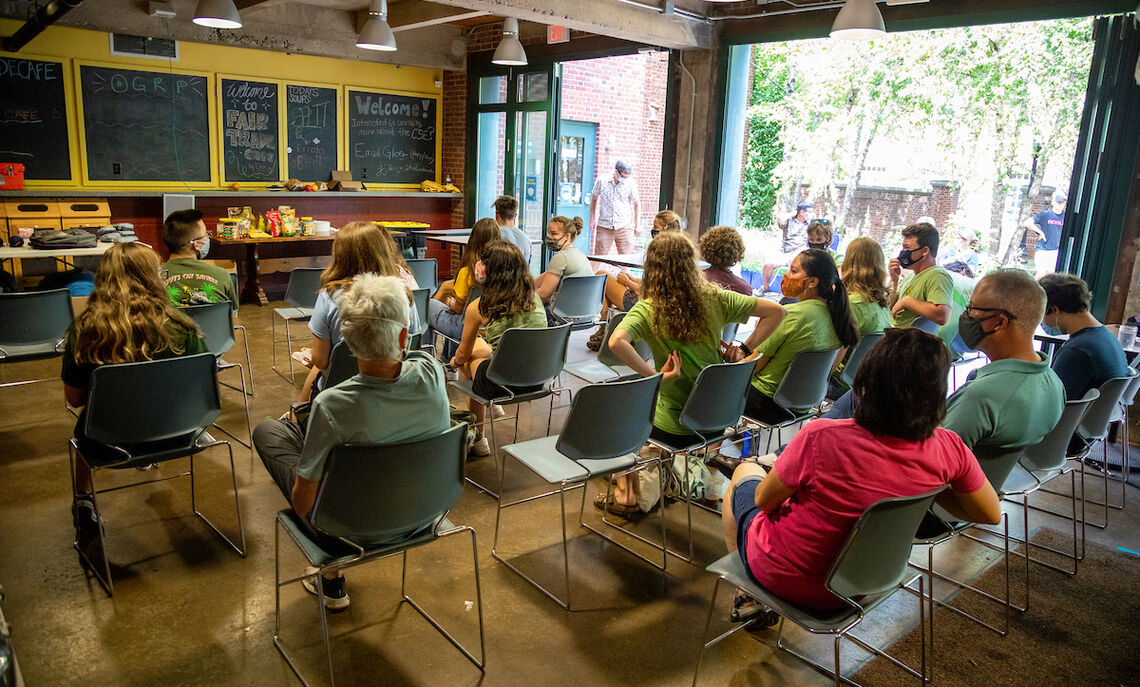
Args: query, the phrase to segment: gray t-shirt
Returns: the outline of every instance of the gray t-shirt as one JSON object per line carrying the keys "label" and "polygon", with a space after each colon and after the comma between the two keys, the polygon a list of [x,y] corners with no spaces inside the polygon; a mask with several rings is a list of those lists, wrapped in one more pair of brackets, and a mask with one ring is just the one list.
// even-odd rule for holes
{"label": "gray t-shirt", "polygon": [[567,277],[590,276],[594,274],[584,253],[575,246],[571,245],[553,255],[547,265],[546,272],[556,275],[561,279]]}
{"label": "gray t-shirt", "polygon": [[335,446],[343,443],[386,444],[406,443],[438,435],[450,427],[450,410],[441,365],[426,353],[415,351],[406,354],[398,377],[390,379],[366,376],[358,374],[334,387],[324,390],[313,402],[303,447],[297,467],[297,475],[312,481],[321,480],[328,452]]}
{"label": "gray t-shirt", "polygon": [[532,254],[531,244],[529,238],[524,231],[516,227],[500,226],[500,234],[502,239],[507,241],[518,247],[529,265]]}

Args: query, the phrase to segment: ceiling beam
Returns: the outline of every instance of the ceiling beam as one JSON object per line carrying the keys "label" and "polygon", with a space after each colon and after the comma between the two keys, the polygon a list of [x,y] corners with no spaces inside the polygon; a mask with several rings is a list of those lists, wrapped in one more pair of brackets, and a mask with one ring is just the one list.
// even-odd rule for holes
{"label": "ceiling beam", "polygon": [[[474,11],[461,9],[435,3],[417,0],[402,0],[404,1],[390,3],[388,21],[393,32],[406,31],[431,26],[481,17],[490,14],[485,11]],[[367,15],[366,10],[360,13]]]}
{"label": "ceiling beam", "polygon": [[563,0],[432,0],[441,4],[548,25],[561,25],[573,30],[584,31],[634,42],[674,49],[707,49],[711,43],[711,27],[708,22],[664,14],[647,3],[643,6],[611,0],[576,0],[570,3]]}

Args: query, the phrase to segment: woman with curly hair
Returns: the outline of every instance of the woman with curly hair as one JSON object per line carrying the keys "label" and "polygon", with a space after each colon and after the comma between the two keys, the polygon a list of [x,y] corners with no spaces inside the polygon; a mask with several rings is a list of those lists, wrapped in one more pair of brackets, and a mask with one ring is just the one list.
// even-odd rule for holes
{"label": "woman with curly hair", "polygon": [[[630,275],[627,269],[623,269],[615,275],[611,275],[607,270],[600,270],[595,274],[607,274],[605,296],[601,316],[602,323],[587,341],[587,349],[594,351],[599,350],[605,333],[609,309],[614,308],[626,313],[640,299],[642,280]],[[681,231],[681,217],[671,210],[663,210],[655,216],[651,231],[651,237],[655,237],[662,232]]]}
{"label": "woman with curly hair", "polygon": [[416,282],[388,231],[370,221],[353,221],[340,228],[333,242],[331,263],[321,274],[318,296],[308,326],[312,334],[308,363],[311,368],[297,400],[302,402],[310,400],[315,385],[320,388],[319,374],[329,366],[332,350],[342,339],[340,328],[339,302],[342,294],[357,275],[366,273],[398,277],[409,290],[410,331],[419,331],[420,323],[410,292],[418,287]]}
{"label": "woman with curly hair", "polygon": [[[472,301],[465,311],[463,331],[457,352],[450,362],[451,366],[459,371],[461,378],[473,380],[473,392],[485,398],[493,398],[504,394],[506,390],[487,379],[488,367],[504,332],[513,328],[543,328],[547,325],[545,310],[536,290],[525,259],[516,246],[504,240],[495,240],[483,247],[476,269],[486,275],[481,296]],[[469,397],[468,408],[475,416],[479,432],[469,454],[475,456],[490,455],[490,446],[482,431],[484,419],[484,406]],[[534,389],[511,389],[517,393]],[[479,335],[480,328],[485,330],[485,338]]]}
{"label": "woman with curly hair", "polygon": [[78,450],[74,467],[74,499],[72,508],[77,544],[83,545],[97,535],[97,520],[88,458],[118,460],[123,456],[119,451],[88,439],[85,434],[87,394],[93,372],[98,366],[168,358],[209,352],[197,326],[171,305],[160,274],[161,259],[151,248],[142,243],[114,243],[100,259],[92,292],[83,311],[76,317],[67,334],[61,372],[66,401],[71,407],[82,408],[74,432]]}
{"label": "woman with curly hair", "polygon": [[850,348],[858,342],[859,335],[852,317],[846,289],[840,279],[833,258],[822,249],[808,249],[796,256],[781,283],[783,296],[799,300],[786,306],[788,315],[771,336],[760,338],[754,332],[741,347],[743,353],[757,359],[756,372],[749,390],[745,416],[766,423],[775,423],[787,418],[789,412],[774,401],[773,397],[796,355],[802,351]]}
{"label": "woman with curly hair", "polygon": [[[759,318],[755,331],[761,340],[774,332],[786,313],[782,307],[770,301],[715,288],[703,279],[696,264],[694,245],[680,232],[665,232],[653,239],[647,250],[642,288],[643,296],[617,327],[609,341],[610,347],[623,363],[644,376],[663,373],[650,437],[676,445],[690,443],[696,436],[679,421],[680,413],[701,370],[709,365],[722,362],[720,335],[725,325],[731,322],[744,323],[752,316]],[[612,503],[597,502],[599,506],[619,514],[631,514],[637,509],[630,480],[619,478]],[[653,354],[654,365],[650,365],[638,355],[632,344],[645,340]]]}
{"label": "woman with curly hair", "polygon": [[711,265],[702,273],[705,279],[723,289],[734,291],[743,295],[752,295],[752,289],[749,283],[730,271],[732,266],[736,265],[744,257],[745,247],[741,235],[731,226],[714,226],[701,236],[699,243],[702,259]]}
{"label": "woman with curly hair", "polygon": [[[883,332],[889,324],[890,317],[885,256],[880,245],[870,237],[858,237],[849,244],[841,269],[842,281],[847,291],[851,313],[860,336]],[[842,381],[841,374],[849,356],[850,350],[832,373],[828,397],[837,398],[848,389],[847,384]]]}

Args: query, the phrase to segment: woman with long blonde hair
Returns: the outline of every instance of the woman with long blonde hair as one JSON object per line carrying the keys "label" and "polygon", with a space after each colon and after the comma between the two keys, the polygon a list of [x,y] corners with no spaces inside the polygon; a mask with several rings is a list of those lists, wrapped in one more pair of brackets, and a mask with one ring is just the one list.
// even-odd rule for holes
{"label": "woman with long blonde hair", "polygon": [[[759,318],[756,329],[762,339],[774,331],[784,317],[785,310],[774,302],[715,288],[703,278],[696,264],[694,245],[681,232],[664,232],[654,238],[647,249],[642,287],[642,297],[617,326],[609,341],[610,347],[623,363],[644,376],[651,376],[659,371],[663,374],[650,437],[672,445],[685,446],[694,440],[695,434],[680,422],[680,413],[701,370],[712,364],[723,362],[720,336],[725,325],[732,322],[745,323],[751,317]],[[619,479],[611,502],[603,496],[595,504],[616,513],[628,515],[636,511],[635,497],[629,479]],[[638,341],[646,341],[653,355],[653,366],[642,359],[633,346]]]}
{"label": "woman with long blonde hair", "polygon": [[161,259],[150,247],[140,243],[115,243],[101,256],[95,277],[94,288],[83,311],[75,318],[66,336],[61,373],[66,401],[71,407],[82,408],[74,432],[78,450],[75,464],[73,513],[77,543],[84,544],[97,534],[98,522],[94,504],[88,458],[121,459],[121,453],[86,438],[85,431],[87,395],[93,371],[101,365],[137,362],[209,352],[197,326],[171,305],[160,275]]}
{"label": "woman with long blonde hair", "polygon": [[411,294],[418,286],[388,231],[369,221],[353,221],[341,228],[333,241],[331,264],[321,273],[320,288],[314,309],[308,325],[312,335],[309,357],[310,371],[299,394],[299,401],[309,401],[315,385],[320,387],[320,373],[328,367],[333,347],[341,341],[339,301],[343,292],[357,275],[369,273],[400,278],[408,289],[410,331],[418,331],[420,325]]}
{"label": "woman with long blonde hair", "polygon": [[[860,337],[866,334],[883,332],[889,325],[890,315],[888,298],[886,260],[880,244],[868,237],[858,237],[849,244],[841,267],[842,281],[847,291],[850,310]],[[850,348],[842,360],[838,362],[831,375],[828,398],[836,399],[848,390],[848,386],[840,377],[851,352]]]}

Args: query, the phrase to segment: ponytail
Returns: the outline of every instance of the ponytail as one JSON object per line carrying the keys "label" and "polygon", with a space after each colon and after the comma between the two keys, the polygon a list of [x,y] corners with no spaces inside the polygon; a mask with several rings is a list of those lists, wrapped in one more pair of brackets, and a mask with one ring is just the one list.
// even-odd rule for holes
{"label": "ponytail", "polygon": [[853,347],[859,342],[859,336],[850,309],[847,290],[839,276],[838,271],[830,254],[820,249],[809,249],[800,253],[802,267],[807,275],[818,278],[817,295],[825,301],[834,331],[842,346]]}

